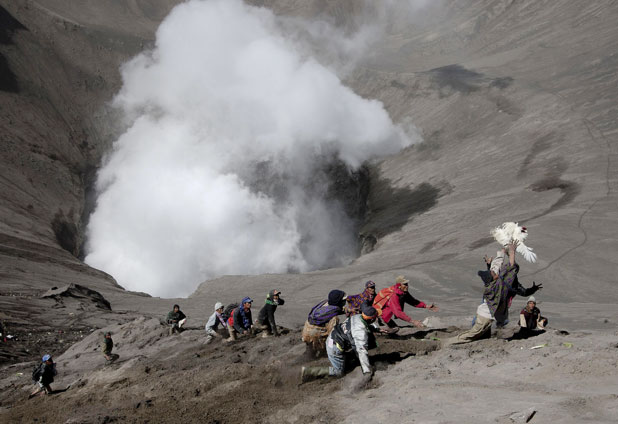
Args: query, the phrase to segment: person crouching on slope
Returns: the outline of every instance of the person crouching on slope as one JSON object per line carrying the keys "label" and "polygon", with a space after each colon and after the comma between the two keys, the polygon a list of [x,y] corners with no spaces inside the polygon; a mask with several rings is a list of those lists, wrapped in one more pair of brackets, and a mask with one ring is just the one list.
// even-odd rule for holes
{"label": "person crouching on slope", "polygon": [[238,334],[243,335],[248,335],[252,334],[252,321],[251,308],[253,300],[249,297],[246,297],[242,299],[239,307],[235,308],[228,321],[228,331],[230,336],[226,341],[232,341],[236,340]]}
{"label": "person crouching on slope", "polygon": [[326,348],[331,367],[303,367],[301,371],[301,381],[305,382],[313,379],[329,376],[342,377],[345,373],[346,364],[354,354],[358,357],[363,372],[363,383],[369,382],[373,374],[368,355],[368,350],[376,346],[375,337],[372,332],[380,331],[371,325],[379,315],[379,311],[372,306],[363,303],[361,307],[361,313],[349,317],[343,323],[336,325],[326,341]]}
{"label": "person crouching on slope", "polygon": [[216,302],[215,307],[215,311],[209,318],[205,326],[205,330],[207,334],[205,344],[208,344],[212,342],[214,338],[221,337],[218,331],[219,324],[226,331],[228,326],[226,321],[223,317],[222,314],[224,310],[224,305],[220,302]]}
{"label": "person crouching on slope", "polygon": [[325,352],[325,345],[327,337],[338,322],[338,316],[344,313],[345,300],[346,298],[345,292],[336,289],[330,291],[327,300],[323,300],[312,308],[304,325],[301,338],[307,344],[307,352],[318,356]]}
{"label": "person crouching on slope", "polygon": [[[394,318],[398,318],[410,323],[419,328],[424,328],[424,325],[419,321],[413,319],[403,312],[404,305],[407,303],[417,308],[423,308],[428,309],[433,312],[439,311],[439,308],[433,304],[429,305],[413,297],[409,292],[408,284],[409,280],[405,279],[404,276],[398,276],[394,287],[394,292],[386,302],[382,308],[382,319],[390,329],[398,329],[398,325],[395,323]],[[376,306],[375,301],[373,306]]]}
{"label": "person crouching on slope", "polygon": [[519,332],[515,334],[513,338],[518,339],[524,339],[544,332],[549,320],[542,316],[540,311],[537,307],[535,296],[530,296],[527,301],[526,305],[520,312]]}
{"label": "person crouching on slope", "polygon": [[281,291],[275,290],[271,290],[267,296],[264,305],[259,312],[257,321],[257,325],[262,331],[263,329],[262,337],[279,336],[279,334],[275,320],[274,314],[278,306],[284,304],[284,300],[280,296]]}
{"label": "person crouching on slope", "polygon": [[376,296],[376,291],[375,284],[372,280],[365,282],[365,289],[362,293],[355,295],[348,296],[347,299],[346,314],[348,316],[357,314],[361,312],[361,305],[365,303],[372,305],[374,300]]}
{"label": "person crouching on slope", "polygon": [[169,333],[171,335],[175,332],[179,332],[183,331],[182,327],[186,322],[187,319],[184,313],[179,309],[179,305],[174,305],[173,310],[168,313],[167,318],[167,322],[170,326]]}

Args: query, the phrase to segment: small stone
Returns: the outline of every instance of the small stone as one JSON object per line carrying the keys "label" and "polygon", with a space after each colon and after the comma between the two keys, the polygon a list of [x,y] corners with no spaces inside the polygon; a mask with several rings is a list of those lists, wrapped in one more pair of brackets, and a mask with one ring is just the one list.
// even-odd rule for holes
{"label": "small stone", "polygon": [[536,413],[536,410],[532,407],[523,411],[517,412],[510,415],[509,418],[512,422],[517,423],[526,423],[530,422],[530,421]]}

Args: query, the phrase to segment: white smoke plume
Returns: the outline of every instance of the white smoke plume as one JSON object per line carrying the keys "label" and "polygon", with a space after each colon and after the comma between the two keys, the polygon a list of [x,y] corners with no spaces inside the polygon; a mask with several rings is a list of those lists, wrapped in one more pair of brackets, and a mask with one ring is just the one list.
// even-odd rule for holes
{"label": "white smoke plume", "polygon": [[295,48],[299,38],[289,41],[278,18],[267,9],[248,6],[239,0],[193,0],[177,6],[158,28],[155,48],[136,57],[122,68],[123,86],[115,101],[130,122],[127,131],[118,139],[98,175],[96,208],[89,221],[86,263],[112,274],[123,287],[165,297],[188,296],[201,281],[225,274],[253,274],[304,271],[343,264],[355,255],[356,242],[352,224],[339,203],[327,197],[327,177],[320,166],[335,157],[354,170],[368,159],[395,153],[412,142],[402,129],[394,125],[380,102],[361,98],[344,86],[333,71]]}

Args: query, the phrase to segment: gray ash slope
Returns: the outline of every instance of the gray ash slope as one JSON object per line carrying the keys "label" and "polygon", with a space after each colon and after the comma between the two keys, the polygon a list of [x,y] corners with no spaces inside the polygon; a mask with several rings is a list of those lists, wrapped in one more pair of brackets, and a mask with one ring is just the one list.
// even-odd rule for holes
{"label": "gray ash slope", "polygon": [[[618,9],[612,1],[591,2],[480,0],[465,2],[444,1],[417,11],[417,19],[395,12],[378,47],[347,76],[345,82],[363,97],[380,99],[397,123],[409,119],[422,131],[425,142],[371,166],[367,218],[360,233],[375,242],[374,248],[347,267],[304,274],[224,277],[204,283],[182,305],[195,324],[204,320],[216,300],[235,301],[246,293],[259,299],[274,285],[282,289],[288,304],[280,309],[280,323],[293,328],[302,324],[305,311],[334,286],[354,293],[366,278],[384,285],[402,272],[412,278],[414,294],[443,306],[439,316],[453,323],[470,316],[481,294],[476,275],[483,254],[492,254],[498,246],[489,239],[488,228],[508,220],[522,221],[530,228],[530,244],[540,256],[538,264],[522,264],[522,280],[527,286],[533,280],[544,283],[541,308],[557,327],[594,330],[613,337],[616,326],[618,225],[616,189],[618,120],[617,94]],[[55,0],[40,0],[21,3],[1,1],[0,65],[1,80],[0,151],[0,276],[1,319],[19,326],[104,327],[109,321],[123,323],[138,315],[157,316],[164,314],[175,300],[151,298],[124,291],[109,275],[88,267],[79,260],[85,222],[92,200],[86,195],[96,169],[120,122],[105,105],[120,87],[119,65],[152,43],[157,25],[177,1],[139,2],[88,1],[78,6]],[[253,1],[286,15],[327,18],[353,29],[363,11],[356,1]],[[48,289],[74,282],[100,292],[112,304],[113,314],[101,310],[53,309],[54,300],[38,298]]]}

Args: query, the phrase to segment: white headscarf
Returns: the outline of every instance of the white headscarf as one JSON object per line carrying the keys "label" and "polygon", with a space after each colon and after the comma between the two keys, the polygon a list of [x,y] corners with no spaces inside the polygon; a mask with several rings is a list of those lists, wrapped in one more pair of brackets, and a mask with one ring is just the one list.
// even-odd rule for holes
{"label": "white headscarf", "polygon": [[501,268],[504,261],[504,255],[502,251],[498,251],[495,257],[492,261],[490,267],[490,271],[494,272],[495,274],[499,274]]}

